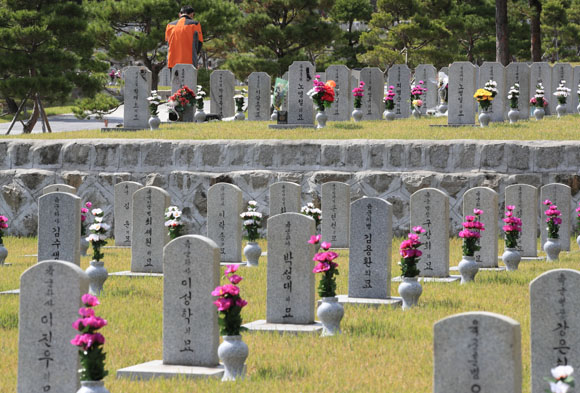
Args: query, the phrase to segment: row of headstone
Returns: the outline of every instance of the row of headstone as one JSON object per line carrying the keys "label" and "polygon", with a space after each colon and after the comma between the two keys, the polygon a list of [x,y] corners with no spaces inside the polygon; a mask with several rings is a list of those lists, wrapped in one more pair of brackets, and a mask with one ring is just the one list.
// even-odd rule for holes
{"label": "row of headstone", "polygon": [[[503,315],[486,312],[468,312],[451,316],[437,322],[434,326],[433,342],[434,346],[434,393],[489,392],[522,393],[521,325],[516,321]],[[557,366],[566,365],[572,366],[576,371],[580,366],[580,348],[576,345],[580,340],[580,271],[568,269],[557,269],[543,273],[530,283],[531,393],[541,393],[547,391],[548,384],[544,378],[551,376],[551,369]]]}

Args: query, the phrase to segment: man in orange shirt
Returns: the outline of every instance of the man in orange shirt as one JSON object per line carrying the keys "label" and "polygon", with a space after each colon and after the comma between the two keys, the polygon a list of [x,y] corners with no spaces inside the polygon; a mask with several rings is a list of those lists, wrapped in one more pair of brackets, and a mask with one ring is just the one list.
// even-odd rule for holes
{"label": "man in orange shirt", "polygon": [[169,45],[168,58],[168,66],[171,70],[176,64],[192,64],[198,69],[198,58],[203,42],[203,38],[201,26],[199,22],[193,20],[194,10],[192,6],[185,6],[180,9],[179,19],[168,24],[166,28],[165,38]]}

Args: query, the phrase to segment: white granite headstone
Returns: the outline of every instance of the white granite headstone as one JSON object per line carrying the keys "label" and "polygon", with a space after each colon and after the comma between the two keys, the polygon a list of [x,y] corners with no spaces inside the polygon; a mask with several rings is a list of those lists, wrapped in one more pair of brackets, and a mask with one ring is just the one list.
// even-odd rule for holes
{"label": "white granite headstone", "polygon": [[522,229],[518,243],[518,249],[523,257],[537,257],[537,242],[538,220],[538,189],[533,186],[522,184],[516,184],[505,187],[505,205],[515,205],[514,215],[522,220]]}
{"label": "white granite headstone", "polygon": [[490,188],[484,187],[478,187],[467,190],[463,197],[463,216],[474,215],[474,209],[480,209],[484,212],[480,217],[481,222],[485,225],[485,230],[481,232],[480,244],[481,250],[475,253],[476,262],[483,268],[493,268],[498,267],[498,209],[498,193]]}
{"label": "white granite headstone", "polygon": [[571,98],[573,103],[574,114],[579,114],[578,107],[580,103],[579,100],[579,94],[577,93],[580,88],[580,65],[578,65],[574,67],[573,72],[573,85],[569,87],[572,89],[571,95],[572,94]]}
{"label": "white granite headstone", "polygon": [[506,71],[504,66],[498,62],[484,62],[480,67],[478,88],[483,88],[488,81],[492,80],[496,82],[498,92],[495,98],[491,101],[491,105],[489,109],[489,113],[493,122],[503,122],[505,117],[504,114],[505,106],[507,98],[507,90],[510,86],[506,86]]}
{"label": "white granite headstone", "polygon": [[248,113],[248,120],[253,121],[269,121],[270,119],[271,78],[266,72],[252,72],[248,78],[248,105],[247,109]]}
{"label": "white granite headstone", "polygon": [[548,199],[555,205],[557,205],[561,213],[562,224],[560,225],[559,232],[559,240],[562,251],[570,251],[571,224],[572,212],[571,188],[566,185],[558,183],[551,183],[540,188],[540,211],[541,223],[540,227],[541,237],[541,245],[545,244],[547,237],[547,225],[545,219],[546,217],[544,213],[548,208],[543,202]]}
{"label": "white granite headstone", "polygon": [[269,188],[269,216],[271,217],[277,214],[293,212],[300,212],[301,206],[300,207],[301,197],[301,186],[295,183],[289,182],[278,182],[273,184]]}
{"label": "white granite headstone", "polygon": [[220,115],[224,118],[226,118],[234,116],[235,108],[235,104],[233,99],[235,87],[235,79],[233,73],[228,70],[214,70],[210,76],[210,96],[211,100],[210,104],[212,113]]}
{"label": "white granite headstone", "polygon": [[133,194],[144,186],[138,182],[124,181],[115,185],[114,190],[114,230],[115,246],[131,246],[133,203]]}
{"label": "white granite headstone", "polygon": [[530,114],[530,106],[529,101],[531,97],[530,93],[535,92],[535,88],[532,92],[530,89],[530,67],[527,63],[511,62],[506,68],[506,104],[504,112],[506,117],[510,107],[510,102],[507,98],[507,92],[509,92],[510,87],[517,83],[520,85],[520,94],[518,103],[519,119],[528,119]]}
{"label": "white granite headstone", "polygon": [[[554,107],[558,105],[557,98],[552,94],[558,90],[556,90],[562,80],[566,82],[566,87],[571,89],[570,95],[568,96],[566,104],[566,108],[567,114],[571,114],[576,113],[576,107],[574,106],[574,102],[572,98],[573,94],[577,96],[576,91],[578,90],[577,86],[573,86],[574,80],[573,71],[572,66],[568,63],[555,63],[552,68],[552,82],[551,91],[552,93],[550,102]],[[555,114],[555,108],[554,111]]]}
{"label": "white granite headstone", "polygon": [[148,98],[151,92],[151,72],[146,67],[130,66],[125,69],[124,76],[124,128],[129,129],[149,129],[148,120],[150,116]]}
{"label": "white granite headstone", "polygon": [[425,83],[422,85],[428,89],[424,96],[424,104],[421,108],[422,114],[426,114],[427,109],[435,109],[439,104],[438,95],[437,74],[437,70],[433,65],[429,64],[421,64],[416,67],[414,76],[417,84],[421,80]]}
{"label": "white granite headstone", "polygon": [[477,105],[476,101],[473,97],[476,90],[476,68],[471,62],[454,62],[449,69],[449,83],[448,92],[449,96],[448,117],[448,125],[475,124],[475,114],[477,109]]}
{"label": "white granite headstone", "polygon": [[395,118],[406,118],[410,116],[410,107],[411,103],[410,88],[410,71],[406,64],[394,64],[388,71],[387,84],[394,87],[395,96],[394,101],[395,105],[393,111],[395,114]]}
{"label": "white granite headstone", "polygon": [[351,200],[350,195],[350,185],[340,182],[328,182],[321,185],[321,204],[322,216],[321,227],[322,241],[330,242],[334,248],[349,248],[349,231],[350,209]]}
{"label": "white granite headstone", "polygon": [[349,121],[352,110],[350,104],[352,94],[352,90],[356,87],[351,85],[351,72],[349,68],[343,65],[332,65],[327,68],[326,73],[327,80],[332,80],[336,83],[335,92],[335,99],[327,113],[329,121]]}
{"label": "white granite headstone", "polygon": [[306,94],[313,86],[313,81],[316,74],[315,68],[310,62],[304,61],[296,61],[289,67],[288,78],[288,124],[295,124],[314,125],[314,109],[312,99]]}
{"label": "white granite headstone", "polygon": [[552,94],[552,68],[550,64],[546,62],[534,62],[530,67],[530,98],[532,98],[535,94],[537,84],[541,82],[545,91],[545,98],[549,105],[545,109],[546,116],[552,114],[552,106],[555,114],[555,108],[557,105],[557,99]]}
{"label": "white granite headstone", "polygon": [[[185,86],[195,92],[197,88],[197,69],[191,64],[176,64],[171,71],[171,93],[174,94],[180,89]],[[187,107],[183,113],[183,122],[194,122],[194,104],[190,107]]]}
{"label": "white granite headstone", "polygon": [[50,185],[43,188],[42,193],[43,195],[47,194],[51,192],[62,192],[69,193],[75,195],[77,194],[77,190],[75,187],[64,184],[52,184],[54,185]]}
{"label": "white granite headstone", "polygon": [[382,118],[382,114],[384,110],[384,105],[383,101],[384,97],[384,73],[379,68],[373,67],[365,67],[360,72],[360,81],[365,82],[365,94],[362,100],[362,105],[361,109],[363,113],[363,120],[379,120]]}
{"label": "white granite headstone", "polygon": [[241,262],[242,258],[241,253],[242,249],[241,245],[242,241],[242,222],[240,215],[243,211],[243,207],[242,192],[240,188],[234,185],[226,183],[217,183],[209,188],[207,195],[207,231],[208,237],[214,241],[219,247],[221,258],[221,262]]}

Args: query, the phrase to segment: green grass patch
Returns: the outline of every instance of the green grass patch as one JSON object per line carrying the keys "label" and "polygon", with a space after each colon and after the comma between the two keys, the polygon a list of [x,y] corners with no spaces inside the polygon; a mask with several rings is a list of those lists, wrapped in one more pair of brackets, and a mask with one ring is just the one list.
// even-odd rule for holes
{"label": "green grass patch", "polygon": [[[385,308],[347,307],[342,324],[344,334],[333,338],[255,333],[244,333],[244,339],[250,350],[247,379],[235,383],[235,392],[428,392],[432,390],[433,324],[444,317],[466,311],[487,311],[506,315],[520,322],[522,335],[523,391],[530,391],[529,282],[545,271],[557,268],[579,269],[580,253],[572,240],[573,252],[561,254],[560,262],[549,263],[544,261],[522,262],[518,271],[512,272],[481,271],[473,284],[445,283],[423,283],[423,294],[417,307],[406,312]],[[223,392],[225,385],[218,381],[190,380],[185,379],[144,381],[117,380],[114,373],[117,369],[156,359],[162,359],[162,305],[163,279],[157,278],[108,277],[97,313],[110,322],[103,332],[106,337],[107,367],[111,374],[104,381],[110,392],[135,393],[139,392],[204,393]],[[3,371],[0,375],[0,392],[16,392],[18,327],[18,296],[3,294],[0,298],[0,363]],[[36,238],[5,237],[5,244],[9,251],[8,261],[13,266],[0,268],[0,290],[19,288],[19,278],[24,270],[36,263],[36,257],[25,256],[36,253]],[[243,296],[250,302],[242,314],[245,322],[266,318],[266,257],[262,257],[257,268],[242,268],[239,274],[245,278],[240,284]],[[131,255],[129,249],[105,249],[105,264],[109,272],[129,270]],[[348,250],[339,250],[340,274],[337,278],[338,294],[347,293],[348,273]],[[451,265],[456,266],[461,258],[461,241],[455,237],[451,242],[450,255]],[[395,239],[392,248],[392,276],[400,275],[398,247],[402,239]],[[81,268],[87,269],[90,259],[82,257]],[[391,294],[397,296],[398,283],[392,283]],[[265,240],[260,240],[262,250],[268,249]],[[502,241],[499,252],[504,251]]]}
{"label": "green grass patch", "polygon": [[[45,110],[47,116],[59,115],[61,114],[72,113],[73,105],[63,106],[46,107]],[[10,115],[0,116],[0,123],[7,123],[11,122],[13,118],[13,114],[8,114]],[[29,116],[24,117],[21,113],[17,119],[25,121]],[[31,109],[29,109],[29,114],[31,113]]]}

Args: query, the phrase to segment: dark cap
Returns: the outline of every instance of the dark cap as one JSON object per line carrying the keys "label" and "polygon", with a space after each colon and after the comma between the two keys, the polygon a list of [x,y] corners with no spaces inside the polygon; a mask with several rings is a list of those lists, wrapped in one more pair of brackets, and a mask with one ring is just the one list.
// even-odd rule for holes
{"label": "dark cap", "polygon": [[181,14],[184,15],[188,15],[195,12],[192,6],[188,5],[187,6],[183,6],[180,11]]}

